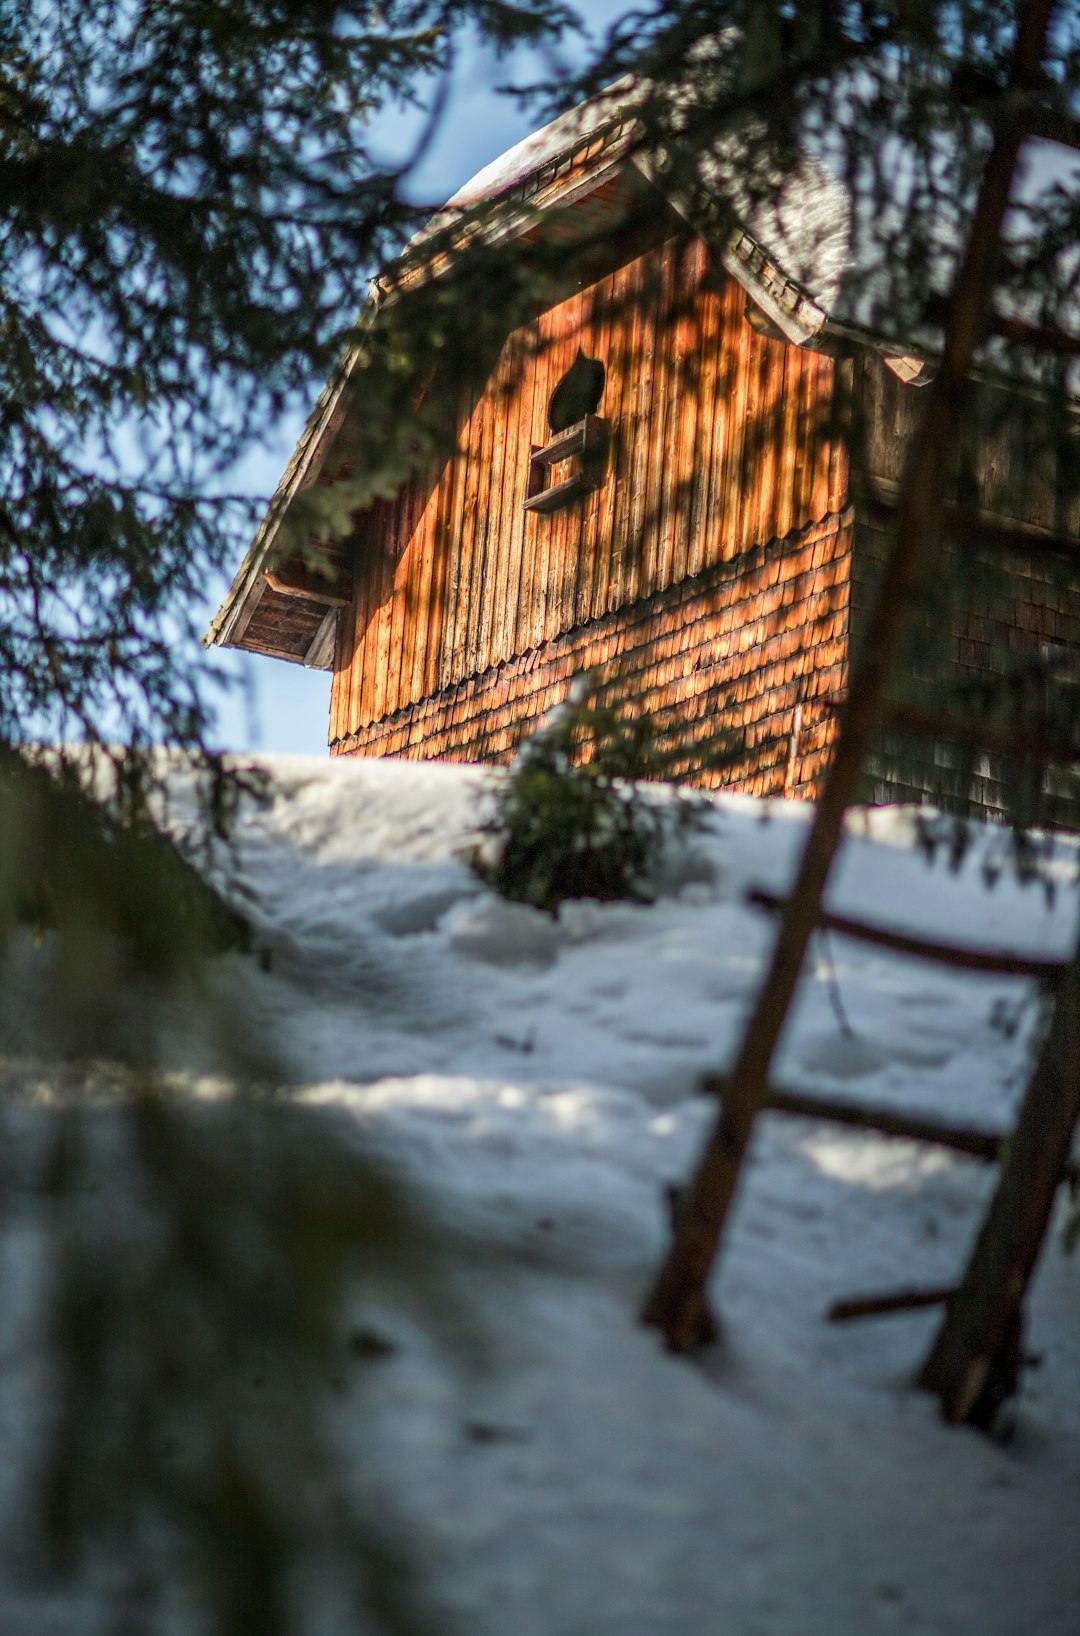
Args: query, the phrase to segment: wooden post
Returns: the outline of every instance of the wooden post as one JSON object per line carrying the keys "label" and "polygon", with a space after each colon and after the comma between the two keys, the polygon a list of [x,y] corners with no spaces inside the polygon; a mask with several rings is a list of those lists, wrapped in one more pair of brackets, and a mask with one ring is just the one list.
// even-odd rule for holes
{"label": "wooden post", "polygon": [[[897,514],[896,534],[878,597],[841,714],[837,742],[791,894],[784,908],[770,967],[742,1041],[721,1108],[691,1182],[672,1247],[644,1306],[643,1321],[661,1329],[671,1350],[686,1351],[716,1335],[716,1323],[708,1304],[707,1283],[738,1184],[743,1159],[766,1098],[770,1065],[798,983],[809,941],[818,923],[824,891],[883,702],[885,688],[915,606],[915,586],[938,529],[949,460],[955,444],[963,392],[989,308],[995,262],[1021,141],[1021,129],[1014,118],[998,128],[982,179],[966,247],[956,278],[939,372],[926,391],[926,409],[909,451]],[[1019,8],[1010,86],[1029,88],[1040,71],[1053,0],[1026,0]]]}
{"label": "wooden post", "polygon": [[919,1377],[920,1386],[940,1397],[944,1416],[950,1421],[987,1425],[1000,1401],[1014,1389],[1023,1299],[1039,1254],[1080,1113],[1080,948],[1059,984],[1052,1022],[1024,1098],[1015,1130],[1005,1150],[996,1189],[961,1282],[947,1305],[946,1313]]}

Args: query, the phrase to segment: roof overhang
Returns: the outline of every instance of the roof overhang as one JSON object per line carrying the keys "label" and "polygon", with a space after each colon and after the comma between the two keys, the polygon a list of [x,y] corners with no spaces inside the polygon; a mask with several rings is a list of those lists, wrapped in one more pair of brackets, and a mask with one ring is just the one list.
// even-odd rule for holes
{"label": "roof overhang", "polygon": [[[433,277],[452,264],[455,249],[480,236],[486,246],[513,242],[583,211],[619,178],[637,178],[637,188],[659,196],[696,231],[701,232],[698,205],[669,181],[664,154],[645,154],[635,108],[642,89],[624,80],[588,103],[571,109],[506,152],[463,187],[413,241],[399,266],[373,284],[366,316],[406,293],[413,280]],[[725,270],[744,290],[770,332],[799,347],[826,347],[856,338],[850,327],[834,325],[821,290],[837,291],[845,264],[849,206],[845,191],[819,162],[806,155],[796,175],[782,180],[771,204],[740,197],[740,136],[727,135],[705,159],[701,173],[719,201],[710,236]],[[352,344],[318,400],[260,527],[203,642],[245,648],[319,668],[332,665],[335,625],[346,569],[342,560],[326,579],[303,574],[302,555],[286,544],[287,525],[299,494],[318,481],[346,416],[351,384],[360,364],[361,342]],[[920,384],[927,376],[923,358],[864,334],[857,338],[879,351],[901,379]],[[283,590],[282,567],[295,588]]]}
{"label": "roof overhang", "polygon": [[280,481],[270,505],[222,603],[203,638],[204,646],[229,646],[267,654],[316,669],[332,668],[336,613],[345,600],[346,565],[329,560],[327,574],[313,572],[304,564],[289,560],[297,554],[283,538],[291,507],[300,493],[318,481],[330,449],[345,418],[348,386],[360,357],[359,345],[351,346],[321,394]]}

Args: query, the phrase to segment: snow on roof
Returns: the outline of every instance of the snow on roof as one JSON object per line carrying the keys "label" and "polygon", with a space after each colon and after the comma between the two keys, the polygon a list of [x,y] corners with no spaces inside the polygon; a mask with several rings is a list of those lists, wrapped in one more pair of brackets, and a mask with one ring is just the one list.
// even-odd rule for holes
{"label": "snow on roof", "polygon": [[[846,191],[819,159],[804,151],[796,170],[752,192],[746,184],[748,146],[753,140],[752,130],[723,137],[698,159],[699,178],[755,241],[759,254],[742,257],[729,246],[723,256],[726,267],[795,341],[801,343],[819,328],[838,298],[845,269],[849,264],[850,207]],[[464,184],[412,243],[416,245],[453,220],[454,213],[506,198],[553,161],[574,151],[596,133],[630,115],[648,91],[647,85],[625,77],[595,97],[568,110],[503,153]],[[630,153],[630,161],[664,192],[664,154]],[[784,296],[785,285],[800,285],[803,311],[796,315],[800,295]],[[763,260],[769,264],[770,278],[760,279]],[[670,200],[679,209],[678,189]]]}
{"label": "snow on roof", "polygon": [[569,109],[513,146],[480,170],[448,200],[445,210],[462,209],[496,199],[513,189],[554,159],[571,151],[587,138],[621,115],[627,102],[628,81],[621,81],[586,102]]}
{"label": "snow on roof", "polygon": [[746,205],[746,226],[773,253],[786,275],[802,284],[827,311],[833,311],[839,298],[843,276],[850,266],[850,201],[846,190],[821,160],[804,152],[798,168],[782,180],[773,198]]}
{"label": "snow on roof", "polygon": [[[843,276],[850,263],[851,207],[846,188],[819,158],[804,149],[796,168],[783,176],[757,176],[765,185],[752,190],[747,184],[747,154],[756,137],[753,126],[724,136],[697,158],[698,179],[734,216],[765,253],[780,283],[795,281],[824,313],[832,311],[839,300]],[[452,219],[453,212],[496,202],[521,187],[540,170],[612,123],[633,117],[634,109],[649,95],[649,83],[627,75],[587,101],[570,108],[483,167],[455,193],[416,242]],[[727,269],[744,282],[797,342],[807,339],[808,332],[792,321],[792,303],[774,305],[770,290],[759,291],[745,260],[725,255]],[[664,192],[664,156],[631,153],[631,161]]]}
{"label": "snow on roof", "polygon": [[[725,266],[797,344],[804,342],[829,318],[885,342],[934,349],[938,332],[901,315],[890,298],[889,233],[903,229],[904,202],[866,202],[857,251],[852,194],[823,159],[804,147],[796,167],[780,177],[758,176],[758,188],[747,186],[747,156],[755,141],[752,126],[721,139],[698,158],[699,179],[755,242],[760,255],[738,256],[729,244],[723,256]],[[454,194],[435,221],[441,225],[451,212],[495,201],[523,186],[531,176],[613,121],[630,116],[649,88],[627,76],[589,101],[566,111],[486,165]],[[948,290],[959,241],[955,221],[943,214],[935,222],[930,246],[937,288]],[[1051,143],[1028,143],[1025,192],[1033,193],[1032,178],[1051,163],[1045,156]],[[1013,292],[1003,306],[1010,313],[1038,323],[1037,302]],[[663,189],[662,166],[633,153],[630,160]],[[785,284],[796,284],[818,313],[795,315],[797,297],[783,293]],[[1070,328],[1080,327],[1072,309],[1060,321]],[[761,278],[763,256],[770,276]]]}
{"label": "snow on roof", "polygon": [[[722,138],[697,158],[697,173],[700,184],[738,224],[723,250],[724,266],[797,345],[819,330],[840,299],[844,276],[850,264],[851,209],[847,191],[820,159],[803,149],[795,166],[783,175],[748,160],[754,144],[753,127]],[[648,175],[658,167],[647,161],[638,161]],[[679,208],[678,191],[672,201]]]}

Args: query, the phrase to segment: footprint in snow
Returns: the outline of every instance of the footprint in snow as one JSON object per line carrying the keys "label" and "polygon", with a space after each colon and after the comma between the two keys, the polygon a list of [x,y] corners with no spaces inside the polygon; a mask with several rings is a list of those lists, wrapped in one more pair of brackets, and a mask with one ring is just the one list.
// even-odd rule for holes
{"label": "footprint in snow", "polygon": [[817,1038],[801,1054],[801,1064],[805,1069],[840,1079],[856,1078],[878,1072],[887,1065],[890,1058],[859,1034],[838,1034]]}
{"label": "footprint in snow", "polygon": [[480,889],[478,884],[474,887],[466,882],[459,886],[431,892],[388,904],[376,911],[372,918],[385,931],[392,936],[404,938],[435,930],[443,916],[458,903],[476,895]]}
{"label": "footprint in snow", "polygon": [[559,931],[553,919],[533,907],[482,897],[456,905],[441,921],[450,948],[457,954],[482,963],[498,966],[523,966],[543,969],[553,964],[559,949]]}

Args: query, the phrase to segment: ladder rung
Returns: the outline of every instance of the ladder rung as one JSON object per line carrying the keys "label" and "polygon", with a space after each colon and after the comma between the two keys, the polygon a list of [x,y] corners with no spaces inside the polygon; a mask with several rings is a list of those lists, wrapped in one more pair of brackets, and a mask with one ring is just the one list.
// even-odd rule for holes
{"label": "ladder rung", "polygon": [[[838,1124],[895,1139],[911,1141],[944,1148],[985,1163],[996,1163],[1011,1134],[1008,1130],[994,1131],[981,1127],[949,1124],[927,1115],[911,1115],[890,1107],[852,1102],[770,1086],[764,1104],[770,1112]],[[709,1076],[702,1082],[702,1091],[723,1098],[725,1086],[724,1076]],[[1062,1172],[1061,1180],[1074,1187],[1080,1178],[1080,1163],[1069,1159]]]}
{"label": "ladder rung", "polygon": [[879,1294],[851,1297],[834,1302],[827,1311],[826,1320],[832,1324],[914,1310],[945,1304],[955,1293],[955,1285],[924,1288],[911,1287]]}
{"label": "ladder rung", "polygon": [[[993,309],[987,314],[985,326],[987,333],[997,336],[1011,343],[1068,356],[1080,354],[1080,338],[1053,325],[1030,322]],[[930,297],[926,305],[924,314],[930,323],[944,327],[951,307],[946,296]]]}
{"label": "ladder rung", "polygon": [[989,326],[992,333],[1012,343],[1026,346],[1067,356],[1073,356],[1080,353],[1080,338],[1055,326],[1031,323],[996,312],[991,318]]}
{"label": "ladder rung", "polygon": [[[1057,555],[1076,556],[1080,551],[1080,536],[1057,533],[1036,524],[1018,522],[984,511],[945,504],[941,509],[942,527],[955,538],[1028,551],[1041,551]],[[866,499],[872,509],[890,517],[895,513],[897,501],[895,486],[877,478],[866,490]]]}
{"label": "ladder rung", "polygon": [[1066,737],[1040,733],[1023,725],[1013,726],[966,717],[958,717],[905,705],[889,706],[885,714],[885,725],[903,732],[937,738],[945,738],[976,747],[985,752],[1043,765],[1050,763],[1066,765],[1080,761],[1080,747]]}
{"label": "ladder rung", "polygon": [[1067,147],[1080,149],[1080,121],[1070,115],[1045,109],[1032,109],[1024,117],[1025,134],[1032,138],[1055,142]]}
{"label": "ladder rung", "polygon": [[[959,969],[1004,976],[1014,976],[1053,982],[1068,963],[1062,960],[1036,959],[1002,951],[980,951],[943,944],[822,911],[817,922],[822,928],[894,951]],[[747,901],[755,906],[771,910],[782,908],[785,900],[776,894],[756,888],[748,894]]]}

